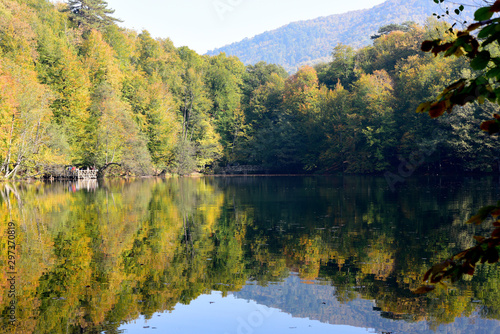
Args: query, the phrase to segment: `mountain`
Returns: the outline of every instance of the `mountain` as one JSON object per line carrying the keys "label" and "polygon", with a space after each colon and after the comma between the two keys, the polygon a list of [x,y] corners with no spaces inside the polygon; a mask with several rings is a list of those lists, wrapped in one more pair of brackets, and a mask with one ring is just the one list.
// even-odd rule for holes
{"label": "mountain", "polygon": [[[282,65],[288,72],[293,72],[303,65],[308,65],[330,60],[330,55],[334,47],[339,43],[350,45],[357,48],[365,46],[371,43],[370,36],[375,34],[381,26],[393,23],[400,23],[411,21],[422,24],[434,13],[442,13],[446,10],[446,6],[439,6],[432,0],[389,0],[381,4],[369,9],[360,10],[317,18],[312,20],[294,22],[280,28],[207,52],[208,55],[215,55],[223,52],[227,54],[236,56],[246,64],[254,64],[260,61]],[[460,19],[470,21],[475,7],[467,6]],[[474,5],[474,0],[465,0],[459,2]],[[450,13],[454,9],[456,5],[450,5]]]}

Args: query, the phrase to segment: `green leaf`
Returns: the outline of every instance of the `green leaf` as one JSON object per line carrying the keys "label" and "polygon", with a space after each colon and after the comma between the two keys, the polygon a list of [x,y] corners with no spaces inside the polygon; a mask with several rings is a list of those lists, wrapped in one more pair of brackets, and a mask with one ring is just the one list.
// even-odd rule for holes
{"label": "green leaf", "polygon": [[487,72],[486,75],[487,78],[500,78],[500,69],[499,67],[495,67]]}
{"label": "green leaf", "polygon": [[479,76],[481,77],[476,78],[475,83],[477,86],[485,85],[489,82],[488,81],[484,76]]}
{"label": "green leaf", "polygon": [[456,53],[456,52],[459,47],[459,46],[455,45],[457,44],[454,45],[449,49],[445,52],[444,56],[447,57]]}
{"label": "green leaf", "polygon": [[485,38],[495,33],[498,25],[488,25],[485,27],[479,32],[478,37],[479,38]]}
{"label": "green leaf", "polygon": [[488,64],[491,59],[491,56],[489,51],[482,51],[471,61],[470,65],[472,69],[477,70],[482,70],[486,68]]}
{"label": "green leaf", "polygon": [[492,43],[497,41],[500,37],[500,33],[498,31],[494,31],[496,32],[490,36],[485,40],[481,43],[481,45],[483,48],[488,45]]}
{"label": "green leaf", "polygon": [[474,19],[477,21],[482,21],[487,20],[491,18],[493,14],[494,13],[490,11],[491,7],[489,6],[487,7],[483,7],[478,9],[474,14]]}

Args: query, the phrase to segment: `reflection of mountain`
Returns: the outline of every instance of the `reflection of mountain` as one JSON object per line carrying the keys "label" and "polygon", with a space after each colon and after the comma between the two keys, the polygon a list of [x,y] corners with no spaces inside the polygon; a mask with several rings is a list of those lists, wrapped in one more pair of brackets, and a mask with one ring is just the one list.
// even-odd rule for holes
{"label": "reflection of mountain", "polygon": [[[334,295],[335,288],[327,284],[305,284],[298,276],[291,276],[282,283],[270,285],[266,287],[253,284],[246,285],[242,290],[233,294],[237,298],[253,300],[260,304],[270,307],[277,308],[295,317],[306,318],[336,325],[346,325],[365,328],[373,328],[378,332],[402,333],[409,334],[435,333],[426,321],[420,321],[412,322],[409,318],[401,321],[388,319],[381,312],[374,310],[375,302],[359,298],[342,304]],[[498,321],[482,319],[477,316],[467,318],[457,318],[454,323],[439,326],[438,332],[451,334],[496,333],[500,333],[500,325]]]}

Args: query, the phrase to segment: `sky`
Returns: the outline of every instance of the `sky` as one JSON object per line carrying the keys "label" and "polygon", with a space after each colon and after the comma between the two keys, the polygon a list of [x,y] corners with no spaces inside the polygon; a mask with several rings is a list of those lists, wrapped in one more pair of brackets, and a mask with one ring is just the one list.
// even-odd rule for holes
{"label": "sky", "polygon": [[291,22],[316,18],[322,16],[344,13],[348,11],[369,8],[384,2],[384,0],[236,0],[108,0],[108,7],[115,10],[114,16],[124,21],[118,25],[138,31],[148,30],[153,37],[170,38],[176,47],[187,46],[201,54],[213,49],[257,35],[266,31],[278,28]]}

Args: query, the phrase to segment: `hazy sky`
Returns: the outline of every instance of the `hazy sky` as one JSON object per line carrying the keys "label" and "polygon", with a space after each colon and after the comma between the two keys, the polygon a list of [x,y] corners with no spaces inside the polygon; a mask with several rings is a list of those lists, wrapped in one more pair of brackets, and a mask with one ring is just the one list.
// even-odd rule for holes
{"label": "hazy sky", "polygon": [[246,37],[252,37],[265,31],[274,29],[291,22],[346,12],[352,10],[369,8],[381,3],[386,0],[221,0],[107,0],[109,7],[115,10],[114,16],[123,20],[119,25],[139,31],[146,29],[155,37],[170,38],[177,47],[185,45],[202,54],[209,50],[241,40]]}

